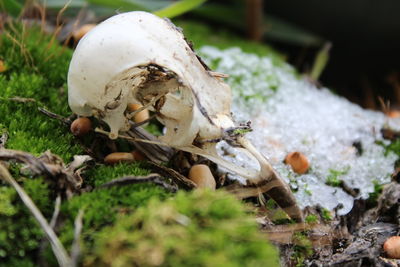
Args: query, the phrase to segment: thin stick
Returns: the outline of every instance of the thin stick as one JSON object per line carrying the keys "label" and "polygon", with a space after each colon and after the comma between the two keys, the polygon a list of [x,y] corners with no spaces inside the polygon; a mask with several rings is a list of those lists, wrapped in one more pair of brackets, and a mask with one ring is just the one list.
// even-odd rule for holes
{"label": "thin stick", "polygon": [[[50,225],[51,228],[54,229],[57,222],[57,220],[60,210],[61,202],[61,198],[60,194],[58,194],[55,201],[55,205],[52,217],[49,225]],[[37,264],[41,266],[45,265],[45,260],[43,256],[44,252],[47,247],[48,243],[48,240],[46,239],[42,239],[40,245],[40,247],[38,252],[39,264]]]}
{"label": "thin stick", "polygon": [[62,117],[62,116],[47,110],[43,108],[39,107],[38,110],[45,115],[51,118],[56,119],[60,121],[66,125],[68,126],[72,123],[71,122],[69,119]]}
{"label": "thin stick", "polygon": [[5,145],[8,139],[8,134],[7,132],[3,132],[0,138],[0,149],[5,147]]}
{"label": "thin stick", "polygon": [[261,41],[263,33],[262,23],[263,19],[263,0],[246,0],[246,18],[247,34],[250,39],[254,41]]}
{"label": "thin stick", "polygon": [[12,186],[14,187],[21,199],[33,215],[38,222],[45,233],[48,239],[52,246],[53,251],[56,257],[58,262],[61,267],[71,267],[71,260],[62,244],[40,211],[31,199],[26,193],[23,189],[14,179],[10,174],[6,168],[0,162],[0,177],[2,178]]}
{"label": "thin stick", "polygon": [[138,123],[132,122],[130,119],[129,122],[133,128],[135,128],[143,125],[147,123],[151,120],[157,116],[154,114],[147,119]]}
{"label": "thin stick", "polygon": [[74,234],[74,238],[71,250],[71,255],[72,265],[70,266],[74,267],[78,266],[78,263],[81,252],[80,247],[80,238],[83,226],[82,222],[84,213],[83,209],[80,209],[74,223],[75,227]]}
{"label": "thin stick", "polygon": [[54,210],[50,223],[50,227],[54,229],[57,221],[58,216],[60,211],[61,201],[61,196],[58,194],[55,201],[55,205]]}
{"label": "thin stick", "polygon": [[167,94],[163,94],[159,95],[153,98],[150,102],[138,109],[134,111],[127,115],[128,120],[129,119],[133,118],[136,114],[142,111],[152,105],[156,102],[162,97]]}
{"label": "thin stick", "polygon": [[381,96],[378,96],[378,99],[381,106],[381,108],[383,112],[383,113],[388,114],[388,113],[390,110],[390,103],[389,99],[386,103],[384,100]]}
{"label": "thin stick", "polygon": [[169,184],[162,180],[162,177],[158,174],[153,173],[146,176],[127,176],[115,179],[100,186],[97,188],[108,188],[114,186],[121,186],[149,182],[153,182],[153,183],[161,186],[170,191],[175,192],[177,189],[173,186]]}
{"label": "thin stick", "polygon": [[[136,142],[139,142],[153,144],[163,146],[168,146],[169,148],[169,145],[156,141],[154,141],[143,139],[136,138],[128,136],[118,134],[118,138],[124,139]],[[107,136],[109,136],[109,132],[103,130],[99,128],[95,128],[95,132],[97,132],[103,134]]]}
{"label": "thin stick", "polygon": [[8,100],[22,103],[35,102],[37,101],[33,98],[26,98],[17,96],[15,97],[8,98]]}

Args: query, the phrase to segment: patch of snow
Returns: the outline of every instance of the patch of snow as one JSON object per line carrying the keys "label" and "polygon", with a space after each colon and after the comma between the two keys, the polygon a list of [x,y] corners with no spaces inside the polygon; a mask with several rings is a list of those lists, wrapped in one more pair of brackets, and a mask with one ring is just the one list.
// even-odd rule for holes
{"label": "patch of snow", "polygon": [[[290,65],[274,66],[269,58],[243,52],[238,48],[223,50],[207,46],[200,49],[200,54],[206,63],[212,64],[216,71],[228,74],[227,82],[232,88],[234,98],[232,110],[235,118],[238,122],[251,120],[253,132],[246,134],[252,143],[268,158],[273,166],[296,191],[295,195],[302,207],[318,204],[331,210],[340,205],[339,214],[346,214],[352,208],[354,199],[340,188],[326,185],[326,181],[333,170],[344,173],[339,178],[352,188],[357,188],[360,192],[359,197],[368,198],[369,193],[374,192],[374,182],[385,183],[389,182],[397,156],[392,153],[384,156],[384,148],[376,143],[377,140],[383,141],[380,130],[386,123],[395,129],[400,129],[400,121],[387,118],[383,113],[364,109],[333,93],[325,88],[319,89],[308,82],[297,77]],[[298,151],[306,155],[310,162],[311,168],[308,173],[301,175],[294,173],[283,161],[286,155],[294,151]],[[219,147],[221,154],[230,154],[224,158],[246,167],[257,167],[256,163],[247,156],[239,153],[234,156],[232,150],[222,143]],[[358,151],[356,144],[361,145],[362,151]]]}

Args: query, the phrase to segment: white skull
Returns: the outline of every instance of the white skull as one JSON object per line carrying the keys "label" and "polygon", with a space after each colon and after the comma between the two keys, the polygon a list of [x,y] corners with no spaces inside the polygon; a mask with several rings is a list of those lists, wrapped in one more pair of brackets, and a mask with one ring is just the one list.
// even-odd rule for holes
{"label": "white skull", "polygon": [[130,12],[114,16],[101,23],[81,39],[73,55],[68,74],[69,104],[73,112],[82,116],[95,116],[107,123],[110,128],[110,138],[116,138],[119,131],[126,131],[129,127],[126,111],[128,103],[150,104],[149,109],[156,112],[157,119],[166,126],[166,134],[159,138],[161,142],[175,148],[204,156],[254,182],[274,180],[277,185],[284,188],[289,196],[294,199],[289,188],[278,178],[273,178],[277,175],[263,156],[243,137],[237,138],[236,142],[250,152],[260,163],[260,171],[242,169],[224,160],[218,155],[215,148],[216,142],[209,141],[224,137],[229,129],[235,127],[230,115],[231,91],[229,86],[207,69],[198,58],[186,41],[181,31],[168,21],[146,12]]}
{"label": "white skull", "polygon": [[[159,118],[165,125],[168,130],[162,141],[178,146],[191,144],[199,133],[199,138],[217,138],[220,134],[220,121],[228,124],[225,126],[234,126],[229,118],[231,95],[229,87],[224,83],[207,72],[185,40],[181,32],[170,22],[146,12],[131,12],[114,16],[100,24],[91,31],[79,42],[72,59],[68,73],[69,102],[71,109],[76,113],[83,116],[96,115],[102,118],[110,127],[114,139],[120,130],[125,130],[127,124],[124,112],[129,102],[141,102],[143,105],[158,95],[167,94],[160,112]],[[164,76],[153,77],[159,81],[151,81],[155,72]],[[167,73],[157,70],[158,66],[163,68]],[[218,104],[214,103],[218,98]]]}

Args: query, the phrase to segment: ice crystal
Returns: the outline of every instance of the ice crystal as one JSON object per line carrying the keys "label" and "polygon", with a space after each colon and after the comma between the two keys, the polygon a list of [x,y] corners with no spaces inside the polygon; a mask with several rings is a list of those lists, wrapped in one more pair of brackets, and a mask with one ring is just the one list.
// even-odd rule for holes
{"label": "ice crystal", "polygon": [[[360,190],[358,197],[366,198],[374,189],[374,182],[385,183],[389,182],[397,156],[391,153],[384,155],[384,148],[376,142],[383,141],[380,130],[385,124],[400,129],[400,122],[386,117],[383,113],[364,109],[333,93],[325,88],[319,89],[307,81],[296,76],[290,65],[274,66],[269,58],[243,52],[238,48],[223,50],[207,46],[200,50],[201,57],[217,71],[228,74],[227,82],[232,88],[234,98],[232,110],[237,121],[251,120],[254,131],[246,135],[262,153],[267,156],[272,164],[296,192],[295,194],[301,206],[320,205],[331,210],[339,206],[339,214],[346,214],[352,207],[354,198],[340,188],[327,185],[327,179],[335,173],[335,179],[342,180],[347,186]],[[296,174],[283,161],[286,155],[294,150],[304,153],[310,161],[311,167],[308,173],[301,175]],[[247,156],[233,151],[222,144],[219,151],[229,160],[246,167],[257,166]]]}

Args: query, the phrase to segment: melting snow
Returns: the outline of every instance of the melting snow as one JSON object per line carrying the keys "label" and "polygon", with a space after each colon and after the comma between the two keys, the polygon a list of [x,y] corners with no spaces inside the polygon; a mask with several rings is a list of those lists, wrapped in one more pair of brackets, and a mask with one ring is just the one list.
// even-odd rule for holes
{"label": "melting snow", "polygon": [[[383,113],[363,109],[342,97],[335,95],[327,89],[320,89],[296,76],[290,65],[274,66],[269,58],[243,52],[238,48],[223,50],[207,46],[200,50],[201,57],[217,71],[231,75],[226,81],[232,86],[234,99],[232,110],[237,122],[251,120],[253,131],[246,135],[253,143],[269,160],[295,191],[296,198],[302,207],[318,204],[331,210],[341,204],[338,214],[346,214],[352,207],[354,199],[340,188],[326,185],[326,181],[333,171],[343,173],[338,178],[344,181],[349,186],[360,190],[359,197],[366,198],[374,189],[374,181],[381,183],[388,183],[397,157],[393,153],[384,157],[384,148],[375,142],[382,139],[380,131],[383,125],[388,124],[393,128],[400,129],[400,119],[387,119]],[[298,175],[282,162],[285,157],[291,151],[299,151],[307,156],[311,164],[309,172],[303,175]],[[239,154],[229,160],[246,167],[257,167],[256,163],[248,159],[245,155]],[[360,155],[356,144],[361,145],[362,150]],[[231,149],[221,144],[221,149]]]}

